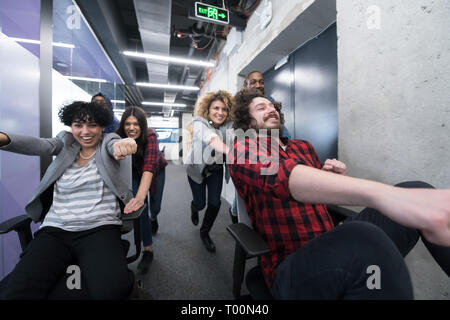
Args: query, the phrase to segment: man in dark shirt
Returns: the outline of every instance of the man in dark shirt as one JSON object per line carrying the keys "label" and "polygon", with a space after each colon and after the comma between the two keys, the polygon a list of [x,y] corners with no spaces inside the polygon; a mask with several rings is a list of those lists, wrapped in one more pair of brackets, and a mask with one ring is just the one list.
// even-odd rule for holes
{"label": "man in dark shirt", "polygon": [[114,112],[112,104],[109,98],[108,98],[103,94],[100,92],[91,97],[91,102],[98,102],[104,104],[110,111],[112,115],[112,122],[104,129],[104,133],[109,133],[114,132],[119,128],[120,122],[116,117],[114,114]]}
{"label": "man in dark shirt", "polygon": [[[268,244],[271,251],[269,255],[261,258],[261,265],[266,282],[276,299],[409,299],[413,297],[411,281],[403,258],[412,248],[420,236],[431,253],[446,273],[450,274],[450,190],[428,190],[430,186],[424,183],[406,184],[401,186],[421,189],[408,189],[390,186],[376,182],[345,176],[346,165],[336,159],[328,160],[321,164],[312,145],[307,141],[278,138],[278,131],[282,128],[283,118],[279,109],[258,90],[243,90],[235,96],[234,127],[248,133],[248,129],[254,129],[254,133],[243,137],[237,132],[229,170],[239,195],[244,199],[252,225]],[[375,209],[366,209],[336,228],[324,204],[366,206]]]}

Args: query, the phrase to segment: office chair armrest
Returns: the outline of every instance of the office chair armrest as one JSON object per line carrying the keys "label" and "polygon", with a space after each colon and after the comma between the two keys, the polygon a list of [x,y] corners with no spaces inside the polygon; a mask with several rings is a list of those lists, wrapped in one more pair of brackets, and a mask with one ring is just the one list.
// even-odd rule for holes
{"label": "office chair armrest", "polygon": [[270,250],[266,242],[252,229],[246,225],[241,223],[236,223],[227,227],[228,231],[231,235],[247,254],[248,258],[257,257],[268,254]]}
{"label": "office chair armrest", "polygon": [[141,208],[135,211],[128,214],[122,214],[122,218],[121,218],[123,221],[132,220],[139,218],[145,208],[147,207],[145,203]]}
{"label": "office chair armrest", "polygon": [[139,218],[143,212],[147,207],[147,204],[144,204],[141,208],[136,211],[129,214],[123,215],[122,216],[122,220],[124,221],[128,221],[132,220],[134,232],[133,231],[134,238],[134,242],[136,247],[136,251],[134,255],[127,257],[127,263],[130,263],[136,261],[139,257],[141,253],[141,223]]}
{"label": "office chair armrest", "polygon": [[25,228],[30,225],[31,221],[32,221],[31,218],[24,214],[24,215],[17,216],[1,223],[0,224],[0,234],[4,234],[9,232],[12,231],[16,231],[21,230]]}
{"label": "office chair armrest", "polygon": [[15,217],[0,223],[0,234],[7,233],[11,231],[16,231],[18,235],[21,247],[23,252],[32,239],[31,226],[30,226],[32,219],[26,215],[21,215],[16,217]]}
{"label": "office chair armrest", "polygon": [[334,225],[336,225],[336,226],[345,220],[349,217],[356,214],[357,213],[351,210],[340,206],[334,205],[327,205],[327,209],[333,221]]}
{"label": "office chair armrest", "polygon": [[356,212],[346,208],[340,206],[334,205],[327,205],[328,212],[329,211],[331,211],[340,214],[344,216],[349,217],[356,214]]}

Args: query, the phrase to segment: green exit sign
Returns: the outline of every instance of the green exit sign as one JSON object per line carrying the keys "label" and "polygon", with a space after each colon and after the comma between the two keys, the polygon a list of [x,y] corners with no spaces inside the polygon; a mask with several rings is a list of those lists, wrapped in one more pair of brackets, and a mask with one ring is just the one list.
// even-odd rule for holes
{"label": "green exit sign", "polygon": [[225,9],[205,4],[204,4],[200,2],[195,2],[195,16],[198,18],[205,19],[214,22],[224,24],[229,24],[229,11]]}

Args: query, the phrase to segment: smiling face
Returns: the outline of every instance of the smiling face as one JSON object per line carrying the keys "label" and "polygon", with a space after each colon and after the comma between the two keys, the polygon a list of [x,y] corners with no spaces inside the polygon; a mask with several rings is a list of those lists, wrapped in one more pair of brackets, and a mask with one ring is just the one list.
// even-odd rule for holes
{"label": "smiling face", "polygon": [[86,121],[74,120],[71,125],[72,133],[76,141],[80,144],[83,151],[88,152],[96,149],[97,146],[101,140],[104,128],[95,122],[91,121]]}
{"label": "smiling face", "polygon": [[279,114],[275,108],[272,102],[265,98],[261,97],[255,97],[249,105],[249,115],[253,118],[253,122],[251,127],[255,129],[266,129],[270,130],[273,129],[277,129],[281,130],[282,128]]}
{"label": "smiling face", "polygon": [[141,128],[139,124],[138,119],[134,116],[130,115],[125,121],[124,126],[124,131],[127,137],[135,139],[135,140],[139,138],[141,134]]}
{"label": "smiling face", "polygon": [[263,75],[259,72],[254,72],[250,74],[249,74],[246,80],[245,81],[245,87],[248,88],[253,88],[257,89],[264,94],[265,94],[264,84],[264,80]]}
{"label": "smiling face", "polygon": [[219,126],[223,124],[227,118],[228,114],[228,109],[225,104],[225,103],[219,100],[215,100],[210,104],[209,111],[209,115],[208,113],[209,118],[213,123],[215,126]]}

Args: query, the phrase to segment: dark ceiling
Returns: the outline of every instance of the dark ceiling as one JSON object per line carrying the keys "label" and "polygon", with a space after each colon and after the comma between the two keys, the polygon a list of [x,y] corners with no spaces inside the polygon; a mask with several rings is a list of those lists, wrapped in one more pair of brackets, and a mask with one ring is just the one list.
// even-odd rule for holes
{"label": "dark ceiling", "polygon": [[[180,112],[191,111],[198,95],[197,91],[169,92],[159,89],[136,87],[134,82],[148,82],[153,80],[148,78],[153,65],[143,60],[125,56],[121,52],[128,50],[144,52],[142,26],[137,22],[147,20],[149,15],[140,9],[136,10],[135,5],[140,8],[158,5],[167,6],[168,0],[75,0],[106,51],[116,66],[126,84],[123,88],[123,92],[127,105],[141,105],[141,101],[167,101],[169,96],[174,102],[188,104],[187,108],[174,107],[170,108],[143,106],[148,114],[167,114],[168,110],[174,110],[176,114]],[[151,29],[158,29],[160,25],[166,24],[166,29],[171,35],[165,35],[170,41],[167,55],[200,60],[214,60],[217,54],[226,42],[226,37],[229,31],[233,27],[241,29],[245,27],[246,19],[259,3],[259,0],[249,0],[225,1],[225,6],[230,12],[230,25],[226,26],[193,19],[189,18],[189,11],[193,12],[195,0],[172,0],[170,5],[166,8],[170,10],[170,27],[167,20],[154,23],[150,22]],[[167,70],[167,82],[172,84],[201,86],[204,75],[204,67],[189,66],[176,64],[169,64]],[[201,1],[201,2],[219,7],[223,6],[222,0]],[[149,48],[153,48],[153,44],[146,37],[144,32],[144,40]],[[148,22],[145,27],[148,32]],[[161,44],[155,43],[155,47]]]}

